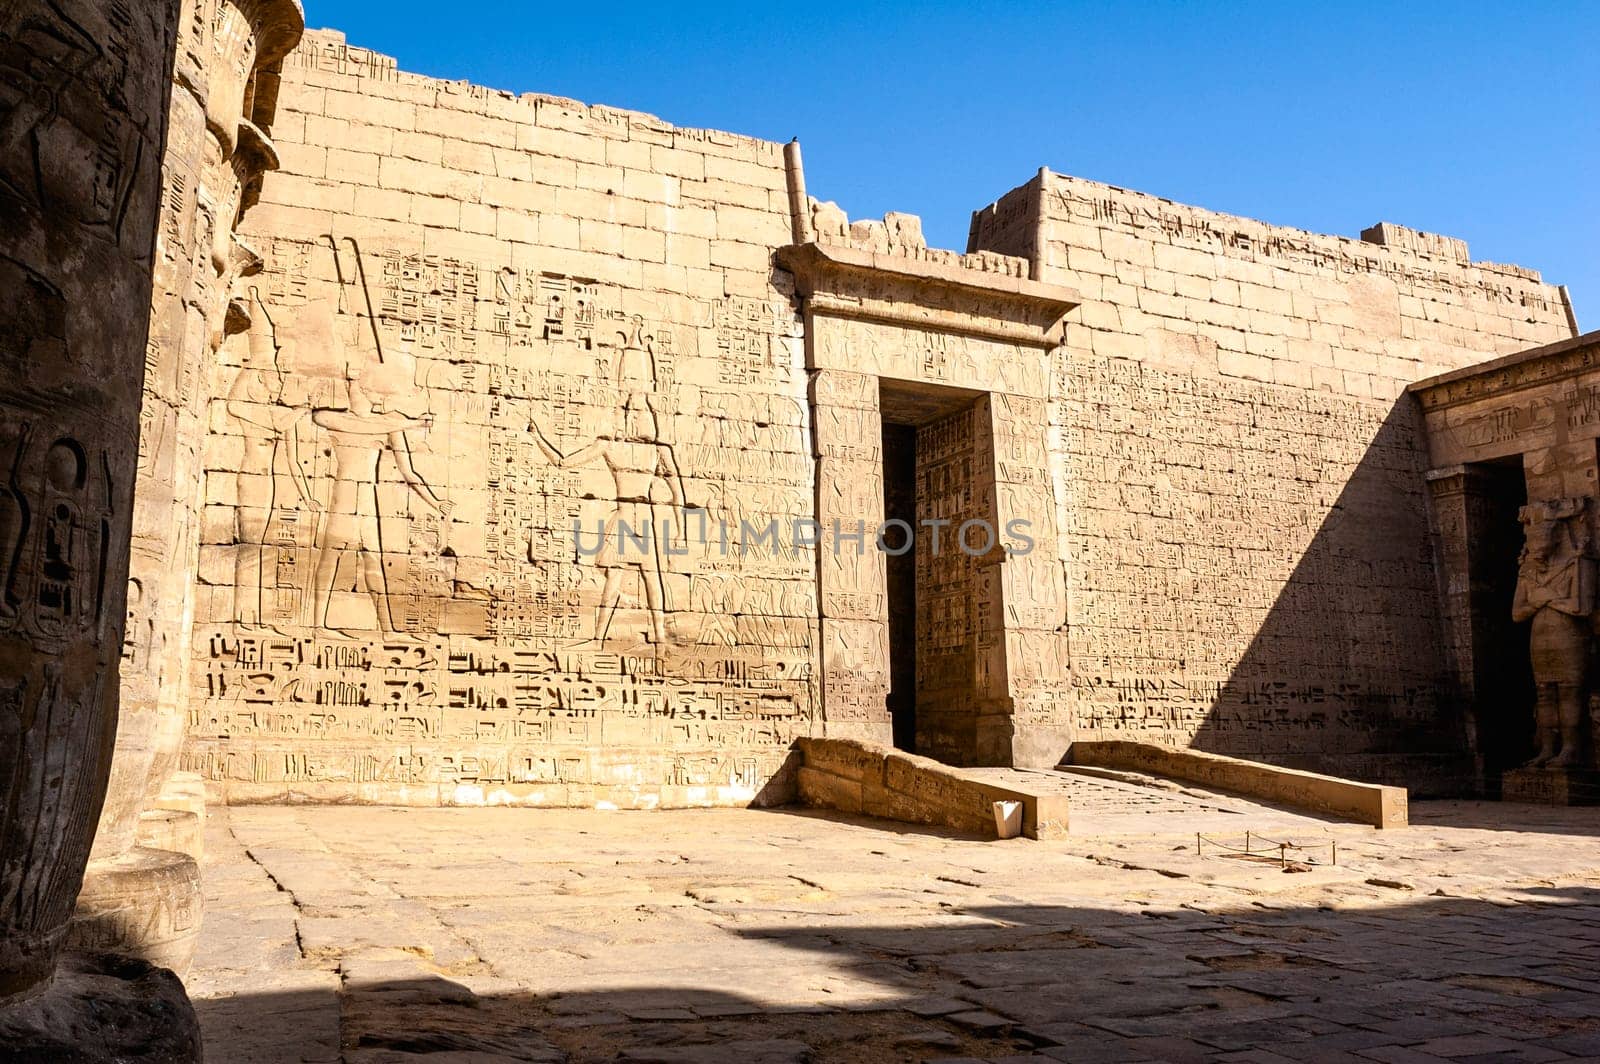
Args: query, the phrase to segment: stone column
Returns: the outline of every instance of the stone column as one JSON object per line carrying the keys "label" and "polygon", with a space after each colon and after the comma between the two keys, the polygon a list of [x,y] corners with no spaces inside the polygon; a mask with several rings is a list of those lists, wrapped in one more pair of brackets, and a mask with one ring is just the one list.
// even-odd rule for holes
{"label": "stone column", "polygon": [[241,278],[261,269],[260,257],[236,238],[235,227],[264,174],[278,165],[269,133],[276,95],[256,90],[300,38],[304,19],[296,0],[183,0],[180,40],[173,77],[162,203],[154,264],[154,298],[143,395],[128,591],[128,629],[122,666],[122,710],[107,798],[71,937],[75,945],[129,954],[184,973],[191,958],[202,915],[198,866],[203,817],[163,790],[173,776],[184,735],[203,467],[202,454],[216,353],[227,333],[248,325],[247,301],[236,299]]}
{"label": "stone column", "polygon": [[178,0],[55,0],[0,6],[0,293],[0,529],[0,1002],[13,1002],[46,988],[76,899],[105,793],[117,720],[118,660],[123,642],[129,542],[161,161],[178,10]]}

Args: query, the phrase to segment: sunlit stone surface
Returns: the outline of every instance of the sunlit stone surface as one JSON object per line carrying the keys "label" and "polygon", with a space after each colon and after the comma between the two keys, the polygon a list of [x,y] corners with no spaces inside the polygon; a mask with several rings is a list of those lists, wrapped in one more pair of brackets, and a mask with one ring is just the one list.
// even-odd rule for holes
{"label": "sunlit stone surface", "polygon": [[[217,809],[206,876],[210,914],[190,980],[210,1054],[264,1062],[349,1061],[401,1060],[384,1053],[475,1052],[514,1061],[1210,1060],[1253,1051],[1273,1060],[1419,1060],[1422,1056],[1557,1060],[1600,1052],[1592,955],[1600,936],[1594,875],[1600,848],[1589,811],[1466,802],[1418,803],[1406,832],[1327,824],[1223,797],[1084,779],[1074,792],[1079,834],[1060,842],[984,842],[803,813],[714,810],[626,814],[571,810]],[[1227,857],[1249,831],[1266,857]],[[1284,872],[1275,841],[1299,843],[1294,871]]]}

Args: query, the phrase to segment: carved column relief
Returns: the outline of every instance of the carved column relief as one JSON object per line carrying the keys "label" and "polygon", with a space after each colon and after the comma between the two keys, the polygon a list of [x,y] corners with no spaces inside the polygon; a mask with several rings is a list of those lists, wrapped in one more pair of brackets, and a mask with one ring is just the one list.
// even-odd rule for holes
{"label": "carved column relief", "polygon": [[[261,268],[260,258],[234,234],[248,193],[278,161],[267,132],[272,116],[270,102],[257,100],[253,90],[258,75],[278,64],[301,33],[301,14],[293,0],[184,0],[168,121],[170,132],[162,167],[164,183],[154,265],[154,301],[143,394],[135,513],[128,587],[128,630],[123,653],[122,710],[110,785],[73,939],[87,946],[129,952],[183,970],[198,927],[198,856],[135,847],[142,819],[175,769],[186,721],[186,691],[199,529],[202,442],[213,381],[213,361],[227,334],[249,324],[248,279]],[[125,918],[131,904],[139,916]]]}
{"label": "carved column relief", "polygon": [[159,164],[177,22],[177,2],[54,0],[0,7],[0,293],[0,508],[0,848],[0,1002],[39,989],[51,974],[79,886],[105,791],[117,718],[118,658],[123,639],[129,540],[159,187]]}

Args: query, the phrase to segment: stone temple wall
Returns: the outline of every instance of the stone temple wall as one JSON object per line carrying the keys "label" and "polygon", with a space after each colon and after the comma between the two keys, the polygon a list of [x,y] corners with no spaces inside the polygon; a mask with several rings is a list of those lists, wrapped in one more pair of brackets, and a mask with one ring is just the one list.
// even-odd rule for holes
{"label": "stone temple wall", "polygon": [[[312,33],[285,64],[274,135],[282,163],[244,227],[266,266],[251,288],[252,326],[223,346],[210,417],[187,764],[222,784],[232,801],[264,798],[640,805],[751,801],[816,718],[816,558],[810,548],[740,550],[740,526],[809,515],[814,505],[805,374],[796,311],[770,260],[791,230],[781,146],[728,134],[674,128],[645,115],[416,77],[327,33]],[[619,539],[619,521],[653,539]]]}
{"label": "stone temple wall", "polygon": [[[272,135],[281,161],[241,229],[265,266],[235,293],[244,306],[207,383],[208,421],[185,762],[231,800],[658,805],[741,803],[778,796],[793,739],[818,734],[889,740],[894,662],[915,646],[919,743],[952,762],[1053,764],[1072,738],[1139,738],[1305,765],[1427,789],[1472,785],[1461,718],[1447,699],[1416,416],[1401,389],[1415,379],[1571,333],[1564,297],[1529,271],[1468,261],[1463,243],[1382,224],[1357,241],[1270,227],[1046,172],[975,216],[968,254],[928,250],[911,215],[864,224],[804,195],[796,156],[772,142],[669,126],[648,115],[419,77],[326,31],[311,33],[285,63]],[[797,523],[884,517],[886,434],[915,427],[914,511],[1029,520],[1037,549],[918,565],[916,578],[938,593],[896,637],[882,558],[795,544]],[[972,445],[944,454],[934,422],[972,426]]]}
{"label": "stone temple wall", "polygon": [[1084,298],[1055,357],[1049,435],[1061,508],[1075,736],[1174,743],[1427,788],[1470,786],[1470,764],[1459,758],[1462,720],[1439,692],[1444,666],[1424,488],[1420,417],[1403,388],[1418,378],[1573,335],[1564,293],[1524,268],[1469,262],[1464,243],[1383,224],[1352,240],[1267,225],[1045,171],[973,218],[972,246],[1027,257],[1045,279],[1071,283]]}

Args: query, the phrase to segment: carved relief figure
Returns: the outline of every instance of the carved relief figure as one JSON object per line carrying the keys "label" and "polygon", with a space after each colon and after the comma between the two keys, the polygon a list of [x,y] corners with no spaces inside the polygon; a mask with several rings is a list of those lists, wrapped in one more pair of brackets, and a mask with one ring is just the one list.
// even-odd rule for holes
{"label": "carved relief figure", "polygon": [[1596,569],[1588,520],[1588,498],[1574,497],[1533,503],[1522,508],[1518,516],[1525,530],[1525,545],[1520,561],[1512,612],[1514,621],[1531,620],[1530,646],[1536,693],[1536,725],[1539,751],[1528,767],[1578,765],[1583,759],[1583,693],[1589,646],[1590,620],[1596,608]]}
{"label": "carved relief figure", "polygon": [[[551,445],[536,423],[529,426],[541,451],[557,468],[575,468],[602,460],[613,476],[616,506],[605,523],[603,539],[594,563],[605,573],[600,605],[596,613],[593,640],[604,643],[623,595],[625,582],[630,570],[639,574],[650,619],[652,640],[659,646],[667,643],[665,617],[667,602],[664,577],[662,530],[653,520],[654,505],[663,501],[671,508],[673,535],[679,544],[687,543],[686,496],[674,449],[662,436],[654,400],[656,374],[654,345],[642,337],[642,324],[637,322],[618,356],[617,379],[622,398],[619,424],[611,435],[603,435],[568,455]],[[635,540],[622,541],[623,528],[645,538],[642,546]]]}
{"label": "carved relief figure", "polygon": [[[89,5],[67,5],[49,0],[29,15],[6,13],[11,32],[0,36],[0,188],[39,209],[62,212],[92,227],[101,227],[118,240],[142,157],[141,130],[132,129],[128,117],[98,105],[122,91],[121,79],[126,57],[127,5],[123,2],[103,5],[99,10]],[[87,167],[79,162],[86,153],[95,162]]]}
{"label": "carved relief figure", "polygon": [[330,628],[329,610],[343,558],[353,551],[359,563],[361,580],[372,600],[379,625],[386,634],[399,633],[390,608],[386,556],[406,553],[405,541],[391,543],[385,551],[379,495],[381,458],[387,451],[406,485],[417,498],[442,517],[450,512],[452,503],[440,497],[415,469],[408,432],[432,427],[432,415],[414,417],[395,405],[416,391],[414,361],[406,352],[395,352],[385,359],[381,355],[349,369],[349,409],[316,409],[311,419],[333,437],[334,481],[322,532],[315,576],[313,623]]}
{"label": "carved relief figure", "polygon": [[325,301],[306,305],[280,337],[258,293],[252,288],[255,322],[249,332],[249,360],[234,379],[226,404],[228,413],[242,424],[244,443],[238,478],[236,521],[235,600],[237,620],[244,625],[265,624],[270,611],[264,599],[268,585],[268,527],[282,503],[278,498],[280,455],[301,506],[313,512],[321,510],[310,488],[301,461],[298,426],[308,411],[284,403],[285,377],[294,348],[332,342],[332,310]]}
{"label": "carved relief figure", "polygon": [[[107,477],[92,477],[88,453],[77,440],[66,436],[50,442],[30,420],[0,419],[0,630],[21,619],[37,636],[53,639],[70,637],[72,628],[85,628],[97,621],[105,589],[102,574],[108,560],[97,557],[106,538]],[[65,342],[67,309],[60,290],[20,263],[0,256],[0,289],[12,297],[13,316],[6,334],[9,351],[21,366],[69,365]]]}

